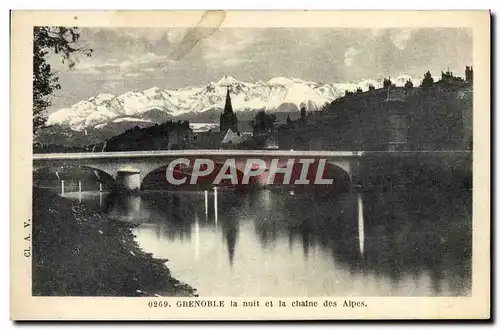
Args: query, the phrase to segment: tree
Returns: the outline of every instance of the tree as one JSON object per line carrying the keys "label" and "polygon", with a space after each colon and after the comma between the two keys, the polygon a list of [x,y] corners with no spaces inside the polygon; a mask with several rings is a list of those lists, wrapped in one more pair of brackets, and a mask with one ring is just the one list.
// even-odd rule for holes
{"label": "tree", "polygon": [[273,131],[274,125],[275,119],[276,121],[276,116],[272,114],[267,114],[263,109],[256,114],[255,118],[251,121],[251,125],[253,129],[254,135],[264,135],[269,133]]}
{"label": "tree", "polygon": [[300,117],[302,121],[305,121],[306,117],[306,108],[305,106],[301,106],[300,113]]}
{"label": "tree", "polygon": [[286,121],[287,125],[293,124],[292,123],[292,121],[289,114],[288,114],[286,118]]}
{"label": "tree", "polygon": [[51,54],[60,55],[62,63],[67,63],[69,68],[73,68],[76,63],[76,59],[72,55],[75,53],[80,52],[90,57],[92,53],[92,49],[81,48],[77,46],[80,35],[77,27],[68,28],[66,27],[34,27],[33,34],[33,133],[45,124],[46,120],[46,110],[51,104],[49,97],[54,92],[61,88],[59,80],[50,64],[47,61],[47,56]]}
{"label": "tree", "polygon": [[411,80],[407,80],[404,86],[404,88],[409,89],[413,88],[413,84]]}
{"label": "tree", "polygon": [[374,91],[375,89],[374,85],[373,84],[369,84],[368,88],[370,92],[371,91]]}
{"label": "tree", "polygon": [[356,90],[356,93],[362,93],[363,91],[359,86]]}
{"label": "tree", "polygon": [[383,88],[386,89],[390,88],[392,86],[392,82],[391,82],[390,78],[384,78],[383,84]]}
{"label": "tree", "polygon": [[434,81],[430,72],[428,71],[427,71],[424,76],[424,78],[422,81],[421,85],[422,89],[426,89],[426,90],[430,88],[434,83]]}

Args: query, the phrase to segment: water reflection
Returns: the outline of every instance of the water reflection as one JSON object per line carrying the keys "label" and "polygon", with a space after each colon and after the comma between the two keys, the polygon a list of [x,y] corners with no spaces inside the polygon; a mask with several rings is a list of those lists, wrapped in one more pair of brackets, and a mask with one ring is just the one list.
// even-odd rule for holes
{"label": "water reflection", "polygon": [[217,227],[218,219],[218,198],[217,187],[215,187],[213,188],[214,192],[214,205],[215,223]]}
{"label": "water reflection", "polygon": [[195,259],[196,261],[199,259],[200,241],[199,234],[200,236],[200,230],[198,214],[195,214],[194,234],[195,253]]}
{"label": "water reflection", "polygon": [[359,247],[361,255],[363,255],[364,249],[364,220],[363,207],[363,203],[362,194],[358,194],[357,201],[358,199],[358,227]]}
{"label": "water reflection", "polygon": [[65,198],[83,203],[90,209],[98,209],[107,212],[114,208],[115,204],[115,200],[109,196],[111,194],[107,192],[84,191],[80,192],[66,192],[58,195]]}
{"label": "water reflection", "polygon": [[116,199],[109,213],[111,217],[140,224],[135,233],[142,248],[158,257],[167,258],[174,276],[196,287],[201,295],[267,296],[378,295],[426,296],[431,295],[467,295],[471,284],[471,195],[470,191],[365,193],[340,194],[327,199],[318,200],[303,194],[293,194],[268,190],[258,190],[246,195],[239,195],[222,188],[198,192],[151,192]]}
{"label": "water reflection", "polygon": [[208,191],[206,190],[204,191],[205,203],[205,215],[207,218],[208,214]]}

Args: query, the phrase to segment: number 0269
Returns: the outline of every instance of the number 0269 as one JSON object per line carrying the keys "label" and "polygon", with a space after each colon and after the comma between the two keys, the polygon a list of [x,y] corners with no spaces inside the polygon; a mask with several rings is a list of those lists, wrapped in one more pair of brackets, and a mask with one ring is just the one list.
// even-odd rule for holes
{"label": "number 0269", "polygon": [[148,303],[148,307],[153,308],[170,307],[170,303],[169,305],[168,301],[149,301]]}

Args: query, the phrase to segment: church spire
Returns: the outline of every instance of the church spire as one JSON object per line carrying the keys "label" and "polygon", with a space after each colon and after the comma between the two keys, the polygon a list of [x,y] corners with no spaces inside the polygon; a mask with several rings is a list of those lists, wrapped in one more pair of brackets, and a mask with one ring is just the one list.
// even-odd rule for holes
{"label": "church spire", "polygon": [[226,100],[225,104],[224,113],[233,113],[232,104],[231,105],[230,89],[228,85],[227,90]]}
{"label": "church spire", "polygon": [[227,132],[228,129],[230,129],[234,132],[238,132],[238,127],[236,114],[233,111],[230,94],[230,90],[229,86],[228,86],[225,105],[224,110],[220,117],[220,128],[222,132]]}

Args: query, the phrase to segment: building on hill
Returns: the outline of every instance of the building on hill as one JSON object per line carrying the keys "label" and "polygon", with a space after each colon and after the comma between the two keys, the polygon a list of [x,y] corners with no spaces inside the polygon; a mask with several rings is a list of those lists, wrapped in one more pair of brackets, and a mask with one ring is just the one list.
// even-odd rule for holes
{"label": "building on hill", "polygon": [[163,123],[143,128],[136,126],[122,133],[107,140],[102,147],[102,151],[125,151],[148,150],[173,150],[186,149],[190,148],[192,136],[192,132],[188,121],[178,122],[167,121]]}
{"label": "building on hill", "polygon": [[456,76],[449,70],[446,72],[441,72],[441,79],[439,82],[439,83],[448,85],[453,86],[458,85],[462,85],[466,82],[460,77]]}
{"label": "building on hill", "polygon": [[191,144],[192,138],[192,130],[188,127],[171,127],[168,132],[168,139],[167,150],[174,150],[183,149],[187,147]]}
{"label": "building on hill", "polygon": [[240,141],[240,135],[236,132],[234,132],[229,128],[223,138],[221,142],[221,146],[231,145],[238,144]]}
{"label": "building on hill", "polygon": [[473,74],[472,67],[466,66],[465,71],[465,81],[462,77],[456,76],[449,69],[445,72],[441,72],[441,79],[435,83],[436,88],[440,91],[457,91],[462,89],[468,86],[471,86],[473,82],[472,80]]}
{"label": "building on hill", "polygon": [[236,114],[233,111],[230,94],[230,90],[228,86],[225,105],[224,110],[220,117],[220,131],[223,132],[227,132],[228,129],[230,129],[234,132],[238,132],[238,122]]}
{"label": "building on hill", "polygon": [[252,138],[252,134],[250,133],[246,133],[234,132],[229,128],[220,143],[220,147],[224,149],[230,149],[237,148],[240,144],[250,140]]}
{"label": "building on hill", "polygon": [[194,134],[191,145],[192,149],[220,149],[220,144],[223,134],[218,130],[212,131],[214,130],[208,130],[210,131],[200,132]]}
{"label": "building on hill", "polygon": [[465,79],[467,83],[472,85],[473,81],[473,70],[472,66],[466,66],[465,73]]}

